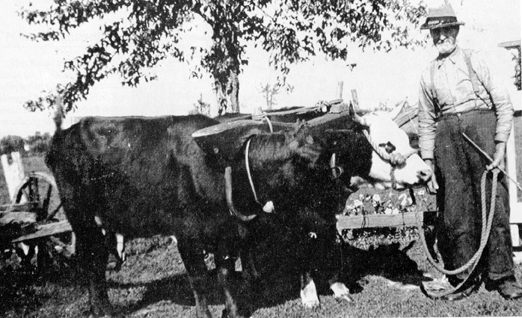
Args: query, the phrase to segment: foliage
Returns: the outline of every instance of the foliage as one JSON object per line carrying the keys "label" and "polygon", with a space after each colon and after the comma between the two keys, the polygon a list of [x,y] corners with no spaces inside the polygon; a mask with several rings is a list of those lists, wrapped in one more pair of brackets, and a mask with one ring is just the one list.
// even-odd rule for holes
{"label": "foliage", "polygon": [[[271,54],[270,62],[273,67],[281,72],[280,82],[284,84],[291,65],[305,60],[317,54],[323,54],[333,59],[346,59],[349,45],[353,43],[362,48],[387,51],[399,46],[409,47],[425,43],[423,39],[419,39],[412,33],[425,13],[424,7],[413,6],[408,0],[376,0],[332,1],[286,0],[282,1],[256,0],[237,1],[163,0],[95,0],[86,2],[73,0],[55,0],[54,4],[44,11],[29,6],[22,9],[20,14],[29,24],[47,26],[47,31],[26,35],[32,40],[57,41],[70,35],[71,31],[88,23],[104,19],[101,37],[86,48],[85,53],[65,62],[63,67],[74,74],[74,80],[68,83],[58,83],[56,89],[35,100],[27,101],[25,107],[32,110],[52,107],[56,94],[62,94],[66,110],[71,110],[81,100],[86,99],[92,86],[112,74],[120,74],[123,85],[136,86],[141,82],[153,80],[157,77],[149,69],[170,56],[182,61],[198,60],[194,67],[194,76],[202,76],[203,72],[208,72],[214,78],[216,90],[221,97],[220,105],[225,97],[230,98],[231,112],[238,112],[239,74],[248,61],[246,50],[248,42],[258,45]],[[212,44],[210,48],[193,46],[187,53],[179,42],[183,35],[189,36],[191,27],[202,20],[210,27]]]}
{"label": "foliage", "polygon": [[22,137],[13,135],[9,135],[0,139],[0,155],[7,154],[14,152],[20,152],[22,155],[24,152],[24,141]]}
{"label": "foliage", "polygon": [[514,80],[515,78],[514,84],[517,88],[517,90],[521,90],[522,89],[521,76],[521,65],[522,67],[521,60],[521,52],[520,47],[519,47],[516,54],[513,54],[512,59],[514,62],[515,60],[515,71]]}
{"label": "foliage", "polygon": [[197,102],[198,103],[194,104],[194,108],[192,112],[190,113],[197,114],[202,114],[208,116],[210,116],[210,104],[203,101],[201,94],[200,97]]}
{"label": "foliage", "polygon": [[280,93],[280,86],[276,84],[277,85],[271,85],[267,83],[268,84],[262,85],[261,86],[261,93],[264,95],[266,103],[267,108],[265,109],[270,110],[272,110],[274,106],[278,104],[276,102],[274,97]]}
{"label": "foliage", "polygon": [[26,140],[27,147],[28,149],[29,155],[42,155],[46,153],[49,147],[49,142],[50,144],[51,137],[50,133],[47,132],[43,134],[36,132],[36,134],[32,136],[28,136]]}

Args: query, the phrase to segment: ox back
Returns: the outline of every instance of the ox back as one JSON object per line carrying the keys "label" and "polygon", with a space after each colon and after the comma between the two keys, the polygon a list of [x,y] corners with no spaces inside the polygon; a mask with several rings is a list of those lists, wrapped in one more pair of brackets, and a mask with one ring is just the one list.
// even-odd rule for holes
{"label": "ox back", "polygon": [[[151,118],[128,117],[124,118],[86,118],[69,129],[56,134],[46,161],[56,178],[57,183],[62,192],[62,201],[73,228],[87,224],[94,226],[93,214],[99,217],[105,229],[131,237],[146,237],[156,234],[170,235],[178,232],[179,227],[191,227],[190,221],[196,222],[199,228],[203,220],[218,225],[228,213],[223,197],[223,182],[214,182],[222,178],[221,173],[211,167],[217,163],[206,154],[192,141],[191,133],[201,128],[214,124],[214,120],[202,116],[184,117],[171,117]],[[187,216],[186,206],[199,206]],[[213,209],[205,209],[211,205]],[[186,222],[178,222],[181,218]]]}

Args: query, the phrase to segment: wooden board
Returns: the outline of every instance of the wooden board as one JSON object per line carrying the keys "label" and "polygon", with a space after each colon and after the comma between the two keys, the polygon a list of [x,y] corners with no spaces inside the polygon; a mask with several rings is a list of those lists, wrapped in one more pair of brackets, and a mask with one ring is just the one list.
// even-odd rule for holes
{"label": "wooden board", "polygon": [[36,213],[30,212],[0,212],[0,226],[7,225],[10,223],[32,223],[36,222]]}
{"label": "wooden board", "polygon": [[[411,212],[407,213],[404,213],[388,215],[384,214],[374,214],[351,216],[339,216],[337,219],[337,230],[351,229],[372,228],[390,227],[413,226],[417,226],[417,223],[415,213]],[[436,212],[418,212],[419,222],[422,224],[430,224],[434,219]]]}
{"label": "wooden board", "polygon": [[[235,157],[247,138],[253,135],[271,131],[268,123],[264,121],[244,120],[238,120],[236,121],[226,122],[205,128],[194,132],[192,136],[200,148],[201,148],[207,153],[223,159],[227,162],[231,161]],[[293,129],[296,125],[287,123],[273,122],[272,127],[274,131],[288,130]]]}
{"label": "wooden board", "polygon": [[66,221],[61,221],[59,222],[51,223],[39,225],[36,232],[21,236],[17,238],[12,240],[13,243],[20,242],[52,235],[73,231],[71,225]]}

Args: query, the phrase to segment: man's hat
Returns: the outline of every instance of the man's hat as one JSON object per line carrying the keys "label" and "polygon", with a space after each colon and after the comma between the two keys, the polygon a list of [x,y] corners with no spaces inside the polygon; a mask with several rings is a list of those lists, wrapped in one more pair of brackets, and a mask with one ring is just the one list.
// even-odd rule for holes
{"label": "man's hat", "polygon": [[454,11],[450,4],[447,3],[441,7],[429,9],[426,21],[421,27],[421,29],[433,29],[445,27],[452,26],[464,25],[464,22],[458,22]]}

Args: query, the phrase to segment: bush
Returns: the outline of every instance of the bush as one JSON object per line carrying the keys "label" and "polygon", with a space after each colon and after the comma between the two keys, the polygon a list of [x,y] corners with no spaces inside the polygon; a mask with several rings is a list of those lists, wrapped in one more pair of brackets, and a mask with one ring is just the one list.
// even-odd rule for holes
{"label": "bush", "polygon": [[20,152],[22,155],[24,152],[24,141],[21,136],[9,135],[0,139],[0,155],[7,154],[14,152]]}
{"label": "bush", "polygon": [[42,134],[36,131],[36,135],[30,136],[26,139],[27,151],[29,156],[37,156],[45,154],[48,150],[50,141],[52,136],[48,133],[46,133]]}

